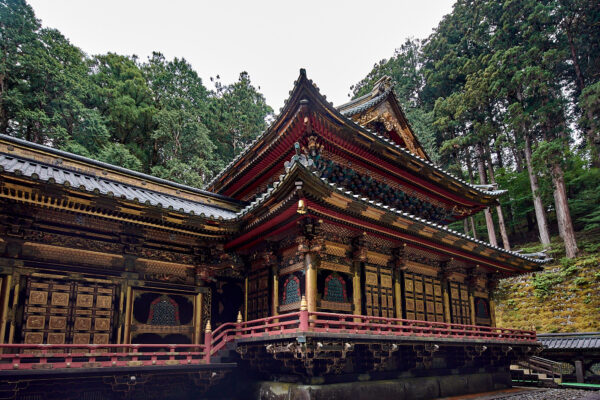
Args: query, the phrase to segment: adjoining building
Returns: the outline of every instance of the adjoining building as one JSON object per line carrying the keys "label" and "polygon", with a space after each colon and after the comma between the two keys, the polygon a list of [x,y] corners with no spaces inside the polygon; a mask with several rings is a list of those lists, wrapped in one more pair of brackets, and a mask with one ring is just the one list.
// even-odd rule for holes
{"label": "adjoining building", "polygon": [[[380,80],[372,92],[337,108],[329,104],[302,70],[284,107],[270,127],[201,190],[6,136],[0,136],[0,338],[4,344],[0,362],[0,376],[13,376],[30,383],[8,388],[16,394],[52,397],[50,379],[85,376],[89,384],[75,383],[62,393],[110,398],[110,393],[149,398],[169,398],[182,391],[232,392],[228,381],[263,382],[260,389],[263,396],[347,396],[349,392],[394,393],[395,398],[427,398],[509,386],[509,361],[535,353],[539,348],[535,332],[496,328],[491,292],[499,278],[540,270],[543,259],[507,251],[450,229],[446,226],[495,205],[503,191],[467,183],[434,165],[415,136],[394,94],[389,78]],[[286,382],[287,394],[279,394],[275,381]],[[355,382],[371,381],[359,389]]]}

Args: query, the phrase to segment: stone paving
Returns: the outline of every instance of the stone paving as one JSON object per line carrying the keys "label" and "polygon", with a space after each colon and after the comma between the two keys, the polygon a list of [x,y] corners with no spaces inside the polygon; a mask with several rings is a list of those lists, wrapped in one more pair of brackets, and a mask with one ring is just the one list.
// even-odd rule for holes
{"label": "stone paving", "polygon": [[600,391],[593,391],[570,389],[547,389],[549,390],[534,391],[523,393],[517,393],[509,395],[505,395],[496,398],[504,400],[600,400]]}

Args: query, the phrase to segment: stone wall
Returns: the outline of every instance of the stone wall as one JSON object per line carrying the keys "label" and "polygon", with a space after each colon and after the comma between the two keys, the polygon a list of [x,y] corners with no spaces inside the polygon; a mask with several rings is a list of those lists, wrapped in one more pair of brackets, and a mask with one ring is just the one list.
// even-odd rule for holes
{"label": "stone wall", "polygon": [[600,255],[596,254],[590,256],[578,258],[573,261],[564,261],[547,266],[543,272],[502,280],[498,286],[495,295],[497,301],[496,316],[498,326],[507,328],[528,329],[535,328],[539,333],[600,331],[600,285]]}

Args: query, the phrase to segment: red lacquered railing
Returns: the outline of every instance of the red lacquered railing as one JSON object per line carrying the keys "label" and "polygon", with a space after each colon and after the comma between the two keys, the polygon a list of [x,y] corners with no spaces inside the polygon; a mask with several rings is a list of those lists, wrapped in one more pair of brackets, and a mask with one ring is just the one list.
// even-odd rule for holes
{"label": "red lacquered railing", "polygon": [[210,343],[210,350],[207,350],[207,354],[213,355],[221,349],[230,341],[241,338],[252,338],[265,337],[287,333],[294,333],[302,330],[300,324],[302,311],[269,317],[243,322],[222,324],[214,331],[205,333],[205,343]]}
{"label": "red lacquered railing", "polygon": [[529,331],[473,325],[469,325],[391,318],[317,312],[308,312],[308,318],[309,330],[313,332],[344,333],[395,336],[432,337],[480,339],[490,339],[500,341],[522,341],[535,343],[537,339],[535,331]]}
{"label": "red lacquered railing", "polygon": [[90,368],[167,365],[192,365],[205,363],[205,345],[177,344],[108,344],[98,345],[60,344],[56,345],[36,344],[0,344],[0,370],[58,369],[63,368]]}
{"label": "red lacquered railing", "polygon": [[155,344],[71,345],[48,345],[0,344],[0,370],[29,369],[90,368],[137,366],[210,364],[212,357],[216,355],[231,341],[250,338],[259,339],[272,337],[276,335],[314,333],[348,334],[395,337],[451,338],[456,339],[478,339],[505,342],[535,343],[537,339],[535,331],[529,331],[501,328],[389,318],[319,312],[303,311],[248,321],[222,324],[212,332],[205,332],[205,345],[179,344],[175,345]]}

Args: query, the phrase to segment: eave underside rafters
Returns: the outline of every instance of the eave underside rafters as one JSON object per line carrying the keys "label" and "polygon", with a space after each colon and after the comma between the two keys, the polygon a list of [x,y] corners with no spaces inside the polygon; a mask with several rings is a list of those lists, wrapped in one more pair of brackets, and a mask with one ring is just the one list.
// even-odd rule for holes
{"label": "eave underside rafters", "polygon": [[189,235],[210,240],[224,240],[238,230],[236,224],[226,222],[208,221],[200,217],[174,212],[166,212],[158,207],[150,207],[146,205],[131,203],[104,196],[82,193],[55,185],[41,187],[40,182],[14,177],[5,176],[0,181],[0,198],[31,206],[81,214],[121,222],[135,224],[164,231]]}

